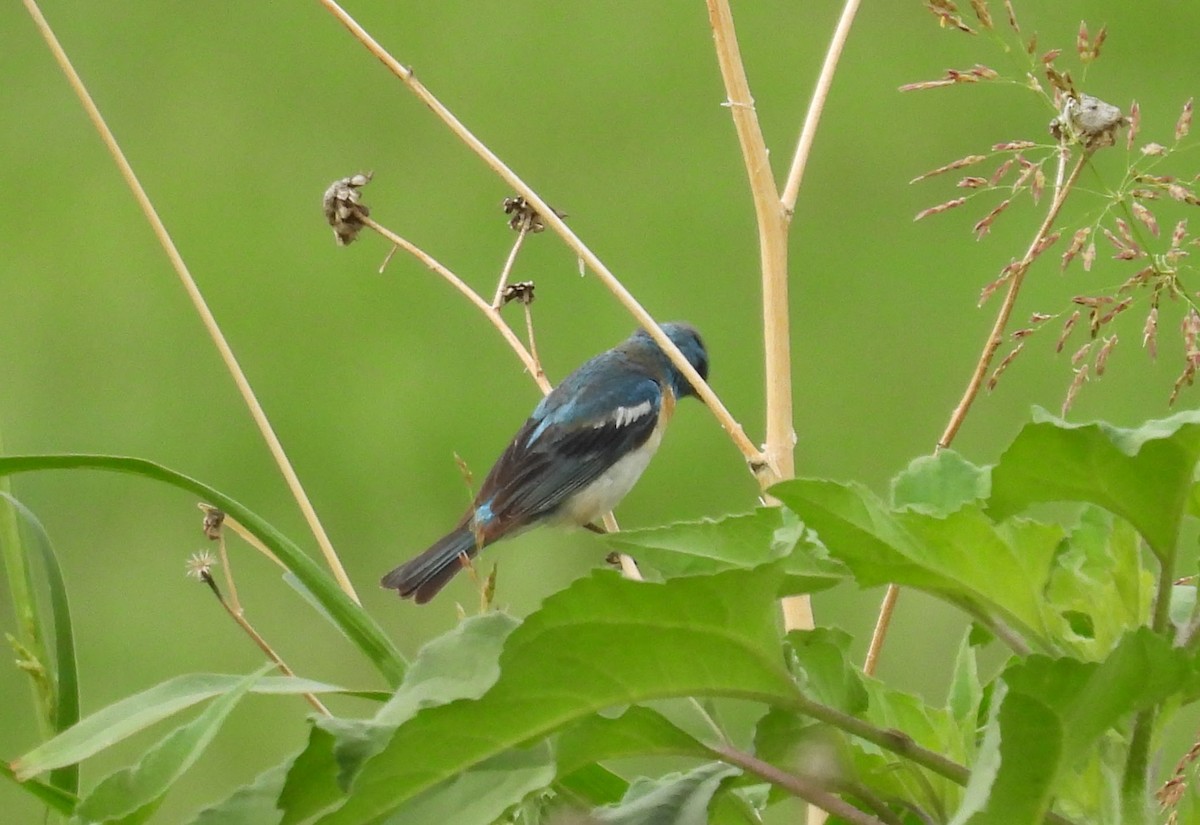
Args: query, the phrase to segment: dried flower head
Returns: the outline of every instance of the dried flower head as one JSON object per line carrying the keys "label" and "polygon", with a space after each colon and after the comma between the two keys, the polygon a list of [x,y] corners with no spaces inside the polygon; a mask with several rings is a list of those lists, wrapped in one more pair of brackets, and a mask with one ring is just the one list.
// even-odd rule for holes
{"label": "dried flower head", "polygon": [[360,202],[360,189],[371,181],[373,173],[367,172],[358,174],[338,180],[331,184],[324,194],[323,201],[323,209],[327,221],[332,227],[338,246],[344,246],[353,242],[364,225],[362,219],[370,215],[368,207]]}
{"label": "dried flower head", "polygon": [[205,536],[211,541],[215,541],[221,538],[222,528],[226,514],[218,508],[206,505],[201,505],[204,513],[202,528]]}
{"label": "dried flower head", "polygon": [[533,281],[520,282],[507,284],[502,292],[501,305],[505,305],[514,300],[526,305],[531,304],[535,298],[534,293],[535,285]]}
{"label": "dried flower head", "polygon": [[186,575],[199,581],[208,581],[211,577],[211,569],[219,563],[216,558],[208,549],[203,549],[191,555],[186,562]]}
{"label": "dried flower head", "polygon": [[[534,234],[539,233],[545,230],[545,225],[542,216],[522,196],[516,195],[505,198],[502,204],[504,213],[511,216],[508,225],[514,231],[524,231]],[[557,217],[562,218],[568,217],[565,213],[551,207]]]}

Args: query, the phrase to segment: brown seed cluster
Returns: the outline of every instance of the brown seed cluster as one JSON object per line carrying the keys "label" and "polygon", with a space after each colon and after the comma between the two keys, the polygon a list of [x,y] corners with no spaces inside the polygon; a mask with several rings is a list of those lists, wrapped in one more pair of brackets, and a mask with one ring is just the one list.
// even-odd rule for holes
{"label": "brown seed cluster", "polygon": [[323,198],[323,209],[327,222],[332,226],[336,241],[339,246],[345,246],[353,242],[364,225],[362,219],[370,215],[367,205],[361,203],[360,189],[371,181],[372,172],[353,175],[333,182],[325,192]]}
{"label": "brown seed cluster", "polygon": [[520,282],[507,284],[502,292],[501,301],[502,306],[514,301],[527,305],[533,303],[535,285],[533,281]]}
{"label": "brown seed cluster", "polygon": [[[546,227],[542,217],[533,206],[528,203],[523,196],[515,195],[504,199],[502,205],[504,213],[511,216],[508,225],[514,231],[525,231],[532,234],[541,233]],[[568,216],[564,213],[551,207],[557,217],[564,218]]]}

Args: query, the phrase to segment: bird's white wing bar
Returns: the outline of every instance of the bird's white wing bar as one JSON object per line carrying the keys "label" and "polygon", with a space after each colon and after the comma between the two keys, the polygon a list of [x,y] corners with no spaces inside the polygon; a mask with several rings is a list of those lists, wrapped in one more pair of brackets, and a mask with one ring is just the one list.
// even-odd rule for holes
{"label": "bird's white wing bar", "polygon": [[636,421],[653,412],[653,404],[647,400],[631,407],[622,406],[616,408],[611,414],[610,418],[593,425],[596,429],[606,426],[611,422],[617,427],[623,427]]}

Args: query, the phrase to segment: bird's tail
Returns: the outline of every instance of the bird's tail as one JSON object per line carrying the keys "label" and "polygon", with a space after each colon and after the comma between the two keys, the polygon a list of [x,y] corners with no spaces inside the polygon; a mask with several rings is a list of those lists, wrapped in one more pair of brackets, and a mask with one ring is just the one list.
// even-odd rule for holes
{"label": "bird's tail", "polygon": [[413,598],[418,605],[427,602],[436,595],[463,566],[462,557],[473,558],[479,550],[479,543],[476,536],[469,526],[461,526],[445,536],[424,552],[385,575],[381,580],[382,587],[396,590],[402,598]]}

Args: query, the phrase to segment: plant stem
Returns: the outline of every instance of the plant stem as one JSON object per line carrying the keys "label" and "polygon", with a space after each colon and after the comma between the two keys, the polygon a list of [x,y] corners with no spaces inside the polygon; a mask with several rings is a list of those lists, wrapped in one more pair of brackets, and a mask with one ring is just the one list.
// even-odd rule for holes
{"label": "plant stem", "polygon": [[347,595],[358,604],[359,599],[302,485],[254,392],[165,226],[103,117],[40,10],[35,0],[24,0],[25,6],[96,129],[176,272],[207,332],[220,355],[314,536],[338,584]]}
{"label": "plant stem", "polygon": [[412,70],[402,65],[376,41],[334,0],[318,0],[365,47],[378,59],[473,152],[478,156],[537,212],[546,226],[552,229],[585,264],[662,349],[687,379],[757,475],[766,464],[766,457],[752,442],[715,393],[662,330],[654,319],[597,256],[581,241],[552,208],[538,194],[456,118],[415,76]]}
{"label": "plant stem", "polygon": [[896,825],[900,820],[893,818],[886,820],[868,814],[849,804],[836,795],[825,790],[817,781],[784,771],[748,753],[739,750],[730,745],[718,745],[710,748],[711,752],[721,760],[757,776],[797,797],[854,825]]}
{"label": "plant stem", "polygon": [[828,48],[809,106],[781,198],[781,202],[790,222],[820,120],[844,46],[859,5],[859,0],[847,0]]}
{"label": "plant stem", "polygon": [[494,309],[499,310],[502,305],[504,292],[517,255],[523,244],[529,229],[529,219],[525,217],[522,221],[517,237],[501,271],[492,303]]}
{"label": "plant stem", "polygon": [[[1066,200],[1092,153],[1092,149],[1084,149],[1074,167],[1061,187],[1057,188],[1048,211],[1021,261],[1014,266],[1009,277],[1007,292],[963,395],[950,417],[946,427],[935,448],[935,453],[950,446],[983,385],[996,352],[1001,344],[1024,279],[1042,243],[1049,233]],[[879,612],[879,617],[867,652],[866,661],[874,668],[885,640],[899,592],[895,585],[889,585]]]}

